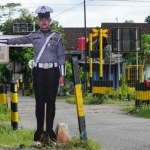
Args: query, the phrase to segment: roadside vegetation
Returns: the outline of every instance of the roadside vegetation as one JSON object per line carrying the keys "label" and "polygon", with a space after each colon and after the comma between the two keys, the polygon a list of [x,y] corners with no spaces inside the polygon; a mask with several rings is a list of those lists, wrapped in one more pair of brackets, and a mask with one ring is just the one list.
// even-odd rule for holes
{"label": "roadside vegetation", "polygon": [[[114,90],[113,93],[113,98],[109,98],[108,92],[106,91],[104,95],[101,95],[101,96],[97,94],[98,95],[93,95],[89,93],[83,93],[83,104],[86,105],[95,105],[108,104],[112,104],[119,105],[121,110],[130,115],[133,115],[139,117],[146,118],[150,118],[150,105],[143,104],[138,107],[135,106],[135,90],[134,88],[130,89],[130,90],[129,96],[128,94],[127,91],[127,86],[125,83],[122,87],[122,89],[121,100],[119,96],[119,92],[118,90]],[[75,96],[65,97],[65,101],[69,103],[74,104],[76,103],[76,99]],[[131,98],[129,99],[128,100],[128,96]]]}
{"label": "roadside vegetation", "polygon": [[137,107],[133,106],[129,106],[122,109],[124,111],[128,113],[129,114],[139,117],[146,118],[150,118],[150,106],[148,105],[144,105]]}
{"label": "roadside vegetation", "polygon": [[9,121],[10,121],[10,108],[7,107],[7,105],[4,105],[0,104],[0,122]]}
{"label": "roadside vegetation", "polygon": [[[10,115],[11,113],[9,107],[6,112],[6,105],[4,105],[0,104],[0,142],[0,148],[3,148],[3,150],[21,150],[34,149],[32,145],[33,143],[33,136],[35,131],[34,130],[30,130],[24,129],[21,128],[17,130],[13,130],[10,124]],[[63,144],[59,144],[53,149],[58,150],[67,150],[65,149],[74,150],[100,150],[102,149],[100,143],[97,142],[91,139],[84,140],[80,140],[80,138],[78,137],[72,137],[69,142]],[[48,148],[51,149],[53,148]]]}

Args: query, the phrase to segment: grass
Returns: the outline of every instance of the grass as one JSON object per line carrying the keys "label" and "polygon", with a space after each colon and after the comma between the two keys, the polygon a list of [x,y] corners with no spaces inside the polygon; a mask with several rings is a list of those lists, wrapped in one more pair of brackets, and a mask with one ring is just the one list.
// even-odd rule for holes
{"label": "grass", "polygon": [[23,145],[27,146],[32,144],[34,131],[30,130],[20,129],[16,130],[12,130],[11,126],[7,124],[0,124],[0,139],[4,139],[0,141],[0,147],[13,147],[11,148],[17,147],[21,144],[25,144]]}
{"label": "grass", "polygon": [[[0,139],[4,139],[0,141],[0,147],[4,148],[8,148],[8,147],[13,149],[20,146],[20,145],[24,145],[25,148],[30,147],[32,147],[33,140],[34,130],[28,130],[24,129],[12,130],[10,125],[6,124],[0,124]],[[93,139],[83,140],[78,139],[80,138],[74,137],[69,141],[69,142],[61,144],[59,144],[56,147],[57,150],[91,150],[100,150],[102,149],[99,143],[92,140]]]}
{"label": "grass", "polygon": [[144,105],[139,107],[131,106],[123,108],[123,111],[127,112],[129,114],[139,117],[146,118],[150,118],[150,106],[148,105]]}
{"label": "grass", "polygon": [[[0,141],[0,150],[1,148],[4,150],[6,149],[13,150],[17,147],[17,149],[21,145],[26,148],[34,148],[30,145],[32,145],[33,141],[34,130],[29,130],[23,129],[13,130],[9,122],[10,122],[10,109],[5,106],[0,104]],[[92,150],[100,150],[102,149],[100,144],[97,142],[91,139],[85,140],[81,140],[77,137],[73,137],[69,142],[62,144],[57,144],[59,145],[55,147],[55,150]]]}
{"label": "grass", "polygon": [[[135,107],[135,101],[133,99],[129,101],[130,100],[124,99],[126,100],[112,99],[108,98],[107,95],[104,95],[104,97],[88,96],[83,97],[83,101],[84,105],[91,105],[95,104],[93,105],[104,104],[115,104],[120,105],[125,108],[121,109],[126,112],[128,114],[133,115],[139,117],[146,118],[150,118],[150,105],[143,105],[139,107]],[[66,102],[73,104],[76,104],[76,100],[75,97],[68,97],[66,100],[65,98]]]}
{"label": "grass", "polygon": [[6,107],[8,106],[4,104],[0,104],[0,120],[1,122],[6,121],[10,121],[10,108]]}
{"label": "grass", "polygon": [[[134,101],[132,100],[130,101],[126,100],[112,99],[109,98],[104,96],[105,97],[98,97],[90,95],[91,96],[87,96],[83,97],[83,104],[86,105],[90,105],[105,104],[113,104],[126,105],[130,105],[134,104]],[[74,96],[66,98],[64,100],[69,103],[74,104],[76,104],[76,100]]]}
{"label": "grass", "polygon": [[92,140],[93,139],[83,140],[78,139],[80,138],[74,137],[73,136],[72,140],[65,144],[63,147],[63,145],[60,147],[65,149],[63,150],[67,149],[66,148],[70,150],[75,150],[79,149],[84,150],[101,150],[102,148],[99,143]]}

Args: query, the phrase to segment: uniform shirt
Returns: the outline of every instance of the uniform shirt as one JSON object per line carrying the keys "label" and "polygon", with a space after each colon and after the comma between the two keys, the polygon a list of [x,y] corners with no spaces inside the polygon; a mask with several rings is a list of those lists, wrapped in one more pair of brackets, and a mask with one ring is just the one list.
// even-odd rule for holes
{"label": "uniform shirt", "polygon": [[14,38],[8,39],[8,45],[30,44],[31,43],[33,44],[34,52],[34,61],[36,61],[36,57],[37,59],[39,53],[47,38],[48,37],[53,33],[55,33],[50,39],[47,44],[44,51],[43,52],[39,60],[39,63],[50,63],[57,62],[60,67],[60,72],[61,76],[65,75],[66,70],[65,67],[65,52],[64,45],[62,43],[61,34],[55,31],[50,30],[49,32],[45,34],[39,30],[39,31],[30,34],[22,37],[16,38]]}

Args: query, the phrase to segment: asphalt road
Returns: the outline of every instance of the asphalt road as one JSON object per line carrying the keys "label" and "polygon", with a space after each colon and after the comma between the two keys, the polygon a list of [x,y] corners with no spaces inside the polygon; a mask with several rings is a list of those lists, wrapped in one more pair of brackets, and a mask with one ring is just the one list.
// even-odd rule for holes
{"label": "asphalt road", "polygon": [[[150,119],[145,119],[132,116],[128,115],[121,111],[121,107],[116,105],[92,105],[88,106],[84,106],[86,123],[87,133],[88,138],[91,138],[102,144],[103,150],[150,150]],[[78,121],[77,116],[76,105],[72,104],[69,104],[61,100],[57,100],[56,105],[56,115],[55,119],[54,128],[54,130],[58,122],[59,123],[67,123],[69,130],[71,136],[79,136]],[[19,93],[18,98],[19,102],[18,103],[18,108],[19,116],[21,120],[19,122],[19,126],[22,126],[23,128],[30,129],[35,129],[36,127],[35,112],[35,102],[34,98],[22,96]],[[9,96],[8,98],[8,102],[10,100]]]}

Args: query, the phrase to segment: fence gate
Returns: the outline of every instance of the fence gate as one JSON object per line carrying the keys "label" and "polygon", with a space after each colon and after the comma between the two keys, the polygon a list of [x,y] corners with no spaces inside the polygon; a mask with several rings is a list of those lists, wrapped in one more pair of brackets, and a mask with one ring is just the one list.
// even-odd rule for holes
{"label": "fence gate", "polygon": [[123,70],[122,73],[123,71],[123,76],[125,76],[126,82],[127,84],[128,82],[128,86],[131,87],[135,87],[135,84],[137,80],[137,73],[138,75],[138,80],[139,82],[143,82],[144,81],[143,66],[144,65],[138,65],[138,67],[137,69],[137,65],[128,65],[124,67],[123,66]]}

